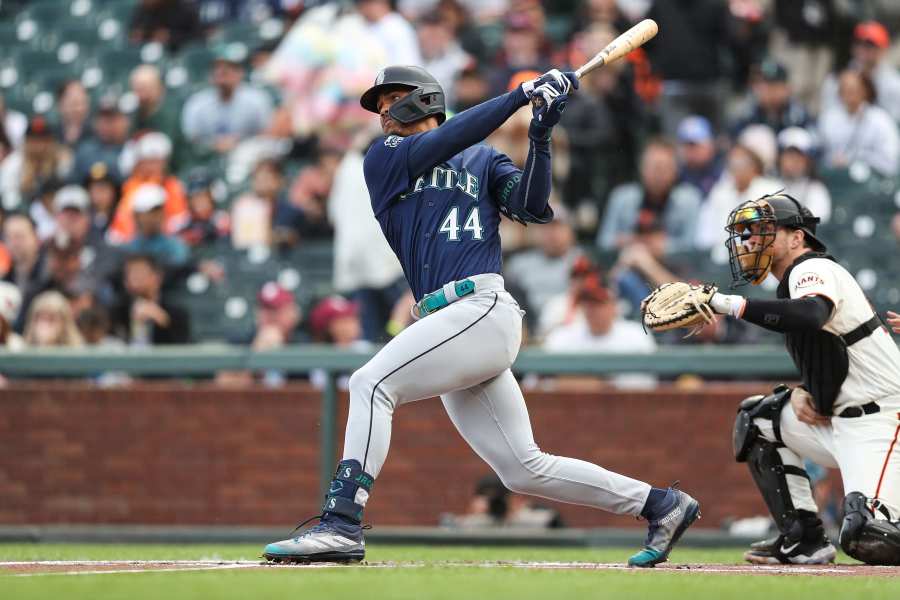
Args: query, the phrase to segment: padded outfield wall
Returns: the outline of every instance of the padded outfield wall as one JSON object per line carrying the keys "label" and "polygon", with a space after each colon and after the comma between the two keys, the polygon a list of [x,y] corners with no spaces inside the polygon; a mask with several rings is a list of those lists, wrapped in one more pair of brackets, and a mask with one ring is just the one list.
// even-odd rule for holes
{"label": "padded outfield wall", "polygon": [[[319,511],[320,418],[321,392],[303,385],[282,389],[225,390],[212,386],[162,382],[124,389],[102,389],[74,382],[15,382],[0,392],[0,525],[83,524],[220,525],[291,525]],[[583,458],[661,486],[677,480],[703,503],[704,526],[715,527],[725,518],[759,515],[766,511],[744,467],[732,461],[731,429],[738,401],[771,387],[767,384],[707,384],[694,392],[666,386],[649,392],[535,392],[526,394],[537,440],[544,451]],[[391,450],[370,502],[366,520],[379,525],[436,525],[442,512],[464,512],[477,480],[490,471],[456,433],[437,399],[401,406],[395,415]],[[569,526],[644,527],[638,521],[580,507],[557,505]],[[341,441],[348,399],[340,395],[336,434]]]}

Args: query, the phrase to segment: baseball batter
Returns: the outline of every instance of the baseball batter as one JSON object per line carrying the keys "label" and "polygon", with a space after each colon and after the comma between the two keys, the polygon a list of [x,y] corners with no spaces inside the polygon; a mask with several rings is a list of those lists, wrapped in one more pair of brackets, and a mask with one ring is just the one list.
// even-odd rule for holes
{"label": "baseball batter", "polygon": [[[550,137],[578,80],[573,74],[554,70],[446,121],[443,90],[433,77],[421,68],[397,66],[384,69],[361,99],[362,107],[380,115],[385,137],[376,140],[365,156],[364,169],[374,213],[400,262],[417,302],[413,313],[419,319],[390,342],[350,379],[350,404],[343,456],[325,500],[319,523],[291,539],[266,546],[266,559],[282,561],[352,561],[364,558],[362,513],[389,450],[393,414],[401,404],[438,396],[459,433],[512,491],[647,518],[650,527],[645,547],[628,560],[633,566],[651,566],[665,560],[682,533],[699,517],[699,503],[681,490],[657,488],[580,460],[546,454],[535,444],[523,396],[510,369],[520,348],[522,311],[504,287],[498,227],[501,215],[522,223],[548,223],[554,214],[547,202],[551,186]],[[524,172],[482,140],[535,97],[542,99],[529,129],[529,152]],[[437,483],[423,471],[420,483],[410,483],[408,494],[429,494]]]}
{"label": "baseball batter", "polygon": [[712,309],[784,334],[788,350],[801,374],[803,384],[793,389],[781,385],[772,395],[750,397],[742,403],[735,426],[734,443],[737,460],[746,462],[781,533],[776,539],[754,544],[744,557],[752,563],[826,563],[834,560],[836,550],[827,538],[818,517],[803,459],[840,470],[846,495],[839,543],[847,554],[868,564],[900,564],[900,399],[900,351],[851,274],[833,259],[815,233],[817,218],[787,194],[775,194],[741,204],[731,213],[726,228],[734,280],[759,284],[770,273],[779,280],[776,300],[745,299],[738,295],[715,294],[708,303]]}

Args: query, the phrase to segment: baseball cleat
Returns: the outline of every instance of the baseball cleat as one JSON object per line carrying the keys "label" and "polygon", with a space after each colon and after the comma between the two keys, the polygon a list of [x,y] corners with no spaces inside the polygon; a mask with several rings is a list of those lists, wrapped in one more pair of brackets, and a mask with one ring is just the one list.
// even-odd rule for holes
{"label": "baseball cleat", "polygon": [[786,539],[784,535],[780,535],[774,538],[753,543],[748,551],[744,553],[744,560],[750,563],[762,565],[785,564],[797,564],[808,565],[833,563],[836,557],[836,549],[825,536],[815,541],[795,541]]}
{"label": "baseball cleat", "polygon": [[693,498],[682,490],[672,490],[679,496],[674,508],[658,520],[650,522],[647,538],[643,549],[628,559],[628,566],[646,568],[666,561],[672,549],[689,526],[695,522],[700,516],[700,504]]}
{"label": "baseball cleat", "polygon": [[267,561],[279,563],[342,562],[358,562],[364,559],[365,551],[365,544],[361,525],[350,523],[330,515],[322,515],[318,524],[308,529],[297,537],[269,544],[264,548],[263,556]]}

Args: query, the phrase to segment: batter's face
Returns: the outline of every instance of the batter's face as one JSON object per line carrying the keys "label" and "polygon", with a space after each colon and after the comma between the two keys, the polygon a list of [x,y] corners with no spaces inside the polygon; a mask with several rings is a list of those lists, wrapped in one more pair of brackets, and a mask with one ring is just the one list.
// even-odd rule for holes
{"label": "batter's face", "polygon": [[391,106],[409,94],[410,90],[398,87],[399,88],[390,88],[380,94],[378,99],[377,106],[381,119],[381,124],[383,132],[387,135],[397,135],[403,137],[430,130],[438,126],[437,118],[432,116],[412,123],[406,124],[401,123],[391,118],[389,111]]}

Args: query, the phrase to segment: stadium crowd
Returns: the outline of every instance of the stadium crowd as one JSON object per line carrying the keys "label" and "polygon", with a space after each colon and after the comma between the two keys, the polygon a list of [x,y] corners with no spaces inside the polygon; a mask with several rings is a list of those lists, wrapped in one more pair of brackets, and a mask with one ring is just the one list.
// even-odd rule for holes
{"label": "stadium crowd", "polygon": [[[644,48],[589,76],[571,100],[553,140],[555,221],[528,229],[506,222],[503,229],[506,284],[527,311],[528,343],[569,351],[654,352],[656,344],[634,320],[637,305],[655,284],[678,278],[698,278],[723,265],[724,219],[737,203],[785,188],[826,222],[845,199],[832,196],[822,174],[845,171],[856,177],[894,181],[900,171],[900,3],[887,0],[361,0],[342,2],[290,0],[74,0],[102,9],[117,2],[130,5],[120,48],[140,50],[140,58],[109,85],[98,85],[75,66],[56,84],[51,104],[0,102],[0,343],[7,347],[181,344],[216,338],[266,349],[314,341],[346,347],[385,341],[409,323],[410,292],[372,214],[362,174],[362,154],[380,131],[377,120],[359,106],[359,96],[385,64],[421,64],[440,80],[456,113],[548,70],[581,64],[630,25],[647,16],[659,22],[661,34]],[[280,276],[247,290],[223,256],[287,254],[302,263],[306,250],[325,246],[332,262],[326,287],[303,291],[304,279]],[[239,290],[248,299],[249,329],[224,326],[200,333],[195,323],[207,315],[180,302],[200,289]],[[527,154],[527,107],[486,140],[521,164]],[[724,319],[689,340],[658,338],[662,343],[753,343],[761,334]],[[0,19],[21,29],[44,2],[4,1]],[[242,40],[232,35],[236,27],[271,33]],[[900,242],[900,210],[893,206],[893,233]],[[187,68],[188,86],[180,84],[175,70]],[[55,3],[65,21],[69,1]],[[21,86],[34,74],[19,72]]]}

